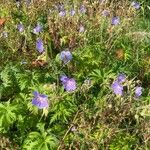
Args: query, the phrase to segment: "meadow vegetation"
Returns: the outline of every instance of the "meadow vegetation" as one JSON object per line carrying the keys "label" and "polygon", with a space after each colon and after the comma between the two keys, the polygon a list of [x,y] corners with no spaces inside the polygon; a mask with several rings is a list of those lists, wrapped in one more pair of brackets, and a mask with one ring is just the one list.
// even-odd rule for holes
{"label": "meadow vegetation", "polygon": [[149,0],[135,2],[127,0],[68,0],[64,1],[58,0],[53,1],[47,0],[0,0],[0,150],[87,150],[150,150],[150,84],[150,4]]}

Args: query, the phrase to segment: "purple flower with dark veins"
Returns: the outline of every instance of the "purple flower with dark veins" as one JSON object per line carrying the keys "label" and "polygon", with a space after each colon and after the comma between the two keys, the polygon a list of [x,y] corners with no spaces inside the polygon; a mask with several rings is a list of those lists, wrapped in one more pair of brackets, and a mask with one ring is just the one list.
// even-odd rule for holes
{"label": "purple flower with dark veins", "polygon": [[36,48],[41,54],[44,50],[43,41],[41,39],[37,39],[36,44]]}
{"label": "purple flower with dark veins", "polygon": [[70,51],[68,50],[66,51],[62,51],[60,54],[60,59],[66,64],[70,61],[72,60],[72,55]]}
{"label": "purple flower with dark veins", "polygon": [[36,34],[40,33],[42,30],[42,26],[39,22],[36,27],[33,29],[33,33]]}
{"label": "purple flower with dark veins", "polygon": [[36,106],[40,109],[46,108],[49,107],[48,98],[45,94],[39,94],[37,91],[33,92],[34,96],[34,98],[32,100],[32,104]]}
{"label": "purple flower with dark veins", "polygon": [[133,1],[131,4],[131,6],[135,8],[136,9],[140,9],[140,3]]}
{"label": "purple flower with dark veins", "polygon": [[120,18],[118,17],[113,17],[112,20],[111,24],[114,25],[118,25],[120,22]]}
{"label": "purple flower with dark veins", "polygon": [[135,95],[137,98],[141,96],[142,94],[142,87],[138,86],[137,86],[135,90]]}
{"label": "purple flower with dark veins", "polygon": [[119,83],[116,81],[114,81],[112,85],[111,86],[111,87],[113,91],[116,95],[120,95],[120,97],[123,93],[123,86]]}
{"label": "purple flower with dark veins", "polygon": [[24,27],[23,24],[19,24],[18,23],[17,28],[19,32],[23,32],[24,31]]}
{"label": "purple flower with dark veins", "polygon": [[119,74],[117,78],[118,83],[122,83],[125,82],[126,78],[125,74]]}

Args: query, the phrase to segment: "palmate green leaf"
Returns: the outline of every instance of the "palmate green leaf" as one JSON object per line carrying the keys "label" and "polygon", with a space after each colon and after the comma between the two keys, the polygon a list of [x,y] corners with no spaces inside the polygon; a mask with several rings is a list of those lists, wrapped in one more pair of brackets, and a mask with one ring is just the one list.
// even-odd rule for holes
{"label": "palmate green leaf", "polygon": [[50,123],[53,123],[59,120],[61,120],[61,122],[67,122],[67,121],[72,115],[75,111],[76,109],[76,105],[70,100],[72,99],[66,99],[68,100],[61,101],[56,104],[51,110],[51,111],[53,114],[51,117]]}
{"label": "palmate green leaf", "polygon": [[6,67],[0,74],[0,78],[2,81],[2,85],[5,87],[7,87],[11,85],[11,81],[8,68]]}
{"label": "palmate green leaf", "polygon": [[9,100],[8,102],[4,103],[5,104],[0,103],[0,128],[2,128],[6,130],[7,130],[12,123],[16,120],[17,116],[16,115],[17,109],[17,105],[14,105],[10,104]]}
{"label": "palmate green leaf", "polygon": [[23,150],[55,150],[57,148],[58,142],[57,138],[52,134],[47,132],[47,131],[44,130],[44,126],[40,124],[38,127],[38,128],[41,127],[40,130],[40,132],[37,132],[37,131],[29,133],[28,137],[25,140],[23,144]]}
{"label": "palmate green leaf", "polygon": [[96,82],[101,82],[103,84],[107,84],[109,81],[109,79],[113,79],[115,76],[115,74],[111,72],[113,71],[111,70],[107,71],[106,69],[96,69],[88,76],[92,77],[90,78]]}

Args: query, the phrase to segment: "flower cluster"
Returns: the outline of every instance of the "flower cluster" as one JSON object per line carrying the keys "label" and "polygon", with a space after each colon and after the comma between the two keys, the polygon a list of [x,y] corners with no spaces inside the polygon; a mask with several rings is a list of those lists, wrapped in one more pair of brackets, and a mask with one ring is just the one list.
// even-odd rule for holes
{"label": "flower cluster", "polygon": [[112,83],[111,87],[116,95],[120,95],[120,97],[123,93],[123,88],[122,84],[125,80],[125,75],[124,74],[120,74],[117,78],[117,80],[113,82],[113,85]]}
{"label": "flower cluster", "polygon": [[63,85],[65,90],[71,92],[69,91],[73,91],[77,88],[76,85],[76,81],[72,78],[68,78],[67,76],[63,75],[60,77],[60,80]]}
{"label": "flower cluster", "polygon": [[[122,96],[123,94],[123,84],[126,80],[126,78],[125,74],[119,74],[116,80],[112,83],[111,87],[113,91],[116,95],[118,95]],[[141,96],[142,94],[142,87],[138,86],[135,88],[135,97],[137,98]]]}

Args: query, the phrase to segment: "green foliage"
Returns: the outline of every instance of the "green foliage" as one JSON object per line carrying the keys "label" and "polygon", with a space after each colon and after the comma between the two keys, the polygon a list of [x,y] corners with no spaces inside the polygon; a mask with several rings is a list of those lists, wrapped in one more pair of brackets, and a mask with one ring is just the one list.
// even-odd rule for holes
{"label": "green foliage", "polygon": [[[56,8],[61,1],[40,0],[32,2],[28,4],[24,0],[16,4],[15,1],[0,1],[0,103],[0,149],[31,150],[68,150],[100,150],[130,150],[134,149],[145,150],[149,150],[149,121],[150,113],[149,109],[150,97],[149,85],[150,77],[150,63],[149,59],[150,53],[150,36],[149,5],[148,1],[139,0],[142,8],[137,10],[131,6],[131,1],[106,1],[102,5],[99,0],[72,1],[62,1],[67,14],[63,17]],[[123,95],[116,95],[112,87],[112,83],[116,81],[119,73],[123,73],[127,76],[123,83],[119,83],[123,88]],[[66,75],[67,77],[75,79],[77,88],[72,92],[67,91],[64,83],[60,81],[60,75]],[[72,55],[72,59],[66,65],[60,58],[60,52],[68,49]],[[42,39],[45,52],[40,54],[36,47],[36,41],[38,38]],[[142,86],[142,95],[137,99],[135,92],[136,86]],[[113,16],[119,16],[120,20],[120,24],[116,25],[112,25],[111,21]],[[42,31],[34,35],[33,30],[39,22],[42,26]],[[50,107],[38,109],[40,104],[46,99]],[[87,12],[83,13],[79,11],[81,3],[85,6]],[[20,33],[17,27],[21,22],[24,27],[24,31]],[[75,16],[70,16],[70,10],[75,8]],[[109,14],[106,16],[102,15],[103,10],[108,10]],[[80,32],[80,25],[84,26],[84,32]],[[9,34],[6,38],[4,32]],[[39,92],[36,97],[34,92]],[[32,103],[36,99],[38,103]],[[44,100],[42,98],[46,96]]]}
{"label": "green foliage", "polygon": [[136,135],[129,135],[125,133],[121,134],[123,135],[116,135],[116,139],[115,137],[110,145],[110,150],[121,150],[119,149],[126,150],[130,150],[134,148],[134,147],[138,142],[136,138]]}
{"label": "green foliage", "polygon": [[10,104],[10,101],[7,102],[3,104],[1,102],[0,107],[0,132],[4,132],[4,133],[8,131],[11,125],[16,121],[17,117],[17,115],[18,105],[16,105]]}
{"label": "green foliage", "polygon": [[55,150],[57,148],[58,142],[57,138],[52,134],[49,132],[45,131],[44,126],[44,124],[38,124],[37,127],[38,125],[39,132],[33,132],[29,133],[28,137],[27,138],[24,142],[23,149],[26,150],[37,150],[35,149],[40,150]]}

